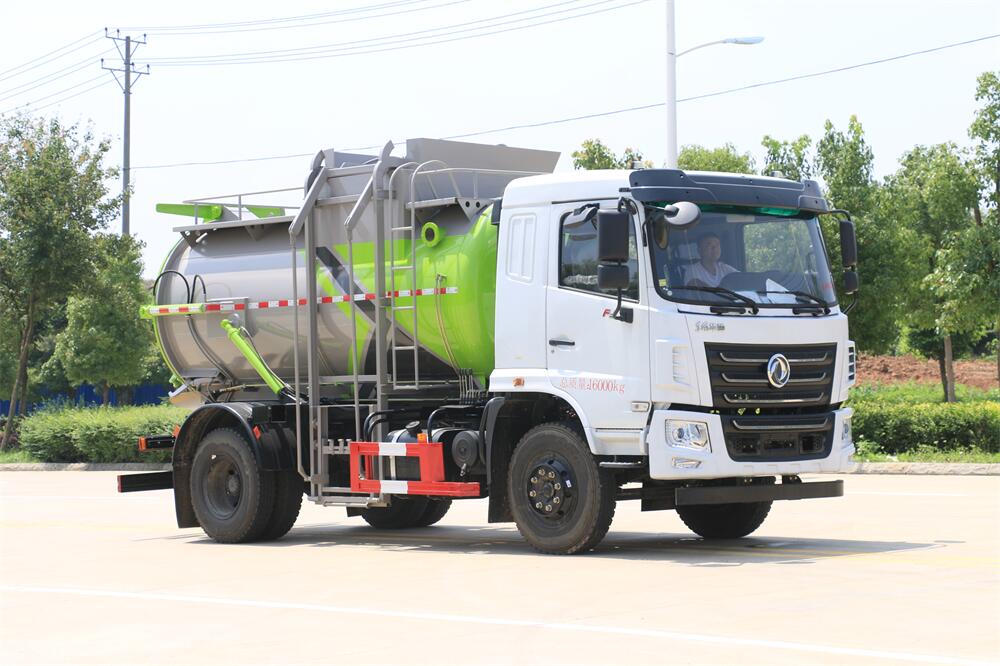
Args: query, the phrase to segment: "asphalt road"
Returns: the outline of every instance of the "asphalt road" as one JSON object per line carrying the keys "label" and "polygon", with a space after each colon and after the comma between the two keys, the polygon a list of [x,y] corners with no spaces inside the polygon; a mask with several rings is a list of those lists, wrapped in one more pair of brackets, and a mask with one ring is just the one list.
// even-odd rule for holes
{"label": "asphalt road", "polygon": [[521,541],[513,525],[488,525],[484,501],[458,502],[439,526],[402,532],[376,531],[338,509],[305,505],[296,527],[281,542],[227,547],[208,540],[199,529],[176,529],[169,490],[116,496],[114,473],[84,472],[0,472],[0,662],[7,664],[202,663],[247,665],[296,663],[549,664],[693,663],[698,664],[1000,664],[1000,477],[847,476],[845,498],[777,503],[762,528],[747,540],[708,543],[690,534],[673,512],[640,513],[636,502],[621,502],[610,534],[593,554],[569,557],[539,556]]}

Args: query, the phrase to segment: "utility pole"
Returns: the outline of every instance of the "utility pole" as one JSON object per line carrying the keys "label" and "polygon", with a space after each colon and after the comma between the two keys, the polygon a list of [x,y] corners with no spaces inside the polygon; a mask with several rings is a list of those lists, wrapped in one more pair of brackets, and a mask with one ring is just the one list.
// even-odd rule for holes
{"label": "utility pole", "polygon": [[[132,87],[143,74],[149,74],[149,68],[147,64],[145,73],[135,69],[132,57],[139,46],[145,44],[146,34],[142,35],[142,40],[134,39],[129,35],[122,37],[118,29],[113,36],[105,27],[105,36],[113,41],[121,56],[123,68],[113,68],[104,66],[104,58],[101,59],[102,68],[111,72],[122,89],[124,94],[124,124],[123,147],[122,182],[122,237],[130,234],[129,225],[130,216],[129,212],[130,200],[129,190],[130,174],[130,100]],[[123,81],[119,79],[118,73],[122,73]]]}
{"label": "utility pole", "polygon": [[666,87],[667,137],[666,168],[676,169],[678,156],[677,133],[676,57],[677,59],[675,35],[675,5],[674,0],[666,0]]}

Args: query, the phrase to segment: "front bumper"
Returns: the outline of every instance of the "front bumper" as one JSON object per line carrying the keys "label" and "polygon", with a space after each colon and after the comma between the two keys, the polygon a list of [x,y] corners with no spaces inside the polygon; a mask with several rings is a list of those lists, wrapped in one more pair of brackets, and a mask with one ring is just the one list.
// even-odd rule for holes
{"label": "front bumper", "polygon": [[[726,444],[722,418],[716,414],[675,410],[656,410],[652,416],[646,442],[651,478],[664,480],[791,475],[810,473],[844,473],[853,468],[851,457],[856,450],[850,436],[844,438],[844,423],[854,413],[849,407],[830,412],[834,419],[830,452],[823,457],[808,460],[738,461],[732,458]],[[680,420],[706,424],[709,436],[709,446],[703,449],[672,445],[667,441],[666,424],[667,420]]]}

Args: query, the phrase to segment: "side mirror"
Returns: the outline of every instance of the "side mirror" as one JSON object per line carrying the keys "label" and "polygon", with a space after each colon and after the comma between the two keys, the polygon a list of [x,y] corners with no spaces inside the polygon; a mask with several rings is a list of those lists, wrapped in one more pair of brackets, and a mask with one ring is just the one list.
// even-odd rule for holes
{"label": "side mirror", "polygon": [[654,242],[661,249],[666,249],[668,242],[668,232],[670,228],[681,230],[689,229],[700,221],[701,210],[696,204],[689,202],[676,202],[678,203],[660,208],[647,207],[647,221],[650,225]]}
{"label": "side mirror", "polygon": [[610,265],[602,264],[598,266],[598,287],[602,290],[625,290],[629,285],[629,268],[625,265]]}
{"label": "side mirror", "polygon": [[857,248],[855,226],[853,222],[849,220],[843,219],[839,221],[840,240],[841,244],[842,262],[844,268],[853,268],[857,266]]}
{"label": "side mirror", "polygon": [[859,277],[858,273],[852,270],[844,271],[843,280],[843,289],[845,294],[850,295],[856,294],[859,290]]}
{"label": "side mirror", "polygon": [[598,262],[627,262],[629,258],[629,226],[631,222],[631,217],[628,213],[608,210],[600,210],[597,214]]}

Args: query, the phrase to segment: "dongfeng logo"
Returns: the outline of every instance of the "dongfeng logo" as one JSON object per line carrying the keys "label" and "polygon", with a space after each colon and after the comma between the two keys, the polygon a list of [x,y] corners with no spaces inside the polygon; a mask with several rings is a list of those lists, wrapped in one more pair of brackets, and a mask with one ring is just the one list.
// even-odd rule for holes
{"label": "dongfeng logo", "polygon": [[771,386],[775,388],[781,388],[786,385],[790,377],[790,365],[786,357],[779,353],[771,356],[767,364],[767,379]]}

